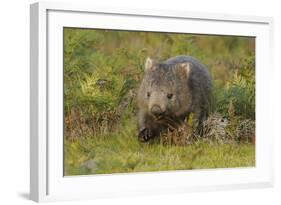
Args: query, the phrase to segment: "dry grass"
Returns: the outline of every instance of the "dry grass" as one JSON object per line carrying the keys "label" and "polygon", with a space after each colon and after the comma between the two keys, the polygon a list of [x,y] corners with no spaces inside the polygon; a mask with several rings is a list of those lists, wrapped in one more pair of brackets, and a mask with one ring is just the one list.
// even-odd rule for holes
{"label": "dry grass", "polygon": [[184,145],[193,144],[199,141],[203,141],[211,144],[214,143],[224,144],[229,143],[241,143],[239,142],[247,143],[251,143],[255,144],[255,122],[250,119],[241,120],[237,118],[233,118],[230,120],[222,116],[218,113],[214,113],[209,116],[207,120],[203,122],[202,127],[200,131],[201,132],[200,136],[196,130],[196,123],[189,122],[185,122],[180,128],[176,129],[169,129],[167,133],[161,135],[161,141],[163,144],[184,146]]}
{"label": "dry grass", "polygon": [[81,137],[86,136],[92,135],[93,136],[99,135],[103,133],[105,134],[116,130],[118,126],[118,122],[120,119],[120,114],[115,113],[115,111],[105,111],[95,115],[95,113],[90,114],[88,113],[86,114],[81,111],[81,109],[76,108],[72,108],[70,112],[65,118],[65,138],[70,140],[74,140]]}

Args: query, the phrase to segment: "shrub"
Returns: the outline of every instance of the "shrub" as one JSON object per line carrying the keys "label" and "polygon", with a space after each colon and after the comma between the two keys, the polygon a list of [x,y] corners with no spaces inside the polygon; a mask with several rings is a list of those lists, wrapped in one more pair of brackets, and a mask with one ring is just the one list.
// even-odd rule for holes
{"label": "shrub", "polygon": [[[213,112],[218,113],[229,120],[237,118],[255,120],[255,74],[254,55],[249,53],[252,49],[252,41],[247,38],[177,34],[117,31],[82,29],[65,28],[64,33],[64,101],[65,135],[73,139],[82,136],[99,136],[113,132],[125,125],[129,119],[135,120],[136,112],[136,91],[143,74],[145,58],[149,56],[161,60],[178,55],[193,55],[208,66],[214,79]],[[186,126],[176,132],[169,133],[175,142],[179,133],[189,138],[190,126]],[[214,118],[210,118],[208,123],[215,123]]]}
{"label": "shrub", "polygon": [[250,57],[245,59],[239,64],[238,68],[233,71],[234,73],[232,79],[231,77],[223,87],[215,83],[214,92],[214,98],[215,104],[214,106],[217,112],[221,113],[227,117],[232,117],[232,115],[241,116],[245,118],[255,119],[255,70],[254,57]]}

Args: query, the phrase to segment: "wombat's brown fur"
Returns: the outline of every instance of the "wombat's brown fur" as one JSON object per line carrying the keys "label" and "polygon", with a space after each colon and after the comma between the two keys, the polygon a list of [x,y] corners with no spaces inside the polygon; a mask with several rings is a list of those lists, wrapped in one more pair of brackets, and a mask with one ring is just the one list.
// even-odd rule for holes
{"label": "wombat's brown fur", "polygon": [[139,139],[144,142],[149,140],[154,137],[159,136],[161,132],[165,131],[169,128],[178,128],[184,121],[184,120],[189,118],[190,113],[194,113],[194,117],[198,122],[199,127],[206,118],[207,118],[210,104],[210,97],[212,86],[212,81],[210,76],[206,67],[193,57],[187,56],[178,56],[159,63],[155,62],[149,58],[146,60],[144,76],[138,92],[138,102],[139,112],[138,116],[139,132]]}

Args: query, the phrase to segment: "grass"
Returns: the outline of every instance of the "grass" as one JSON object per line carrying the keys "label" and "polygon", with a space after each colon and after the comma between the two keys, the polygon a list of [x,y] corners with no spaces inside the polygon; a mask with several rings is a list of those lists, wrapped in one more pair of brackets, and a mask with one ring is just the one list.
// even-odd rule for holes
{"label": "grass", "polygon": [[126,127],[122,128],[120,132],[94,137],[90,136],[83,138],[79,138],[73,141],[65,140],[65,175],[98,174],[121,173],[154,171],[177,170],[188,170],[193,169],[243,167],[248,167],[255,166],[255,145],[251,143],[231,143],[223,144],[215,142],[211,143],[201,140],[197,141],[196,143],[184,146],[170,145],[166,145],[162,143],[153,143],[147,144],[141,143],[137,140],[135,122],[131,121]]}

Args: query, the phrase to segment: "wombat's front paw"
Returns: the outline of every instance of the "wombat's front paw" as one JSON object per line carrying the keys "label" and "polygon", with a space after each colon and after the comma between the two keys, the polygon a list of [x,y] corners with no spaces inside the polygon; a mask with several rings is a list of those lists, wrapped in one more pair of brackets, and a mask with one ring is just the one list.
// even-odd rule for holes
{"label": "wombat's front paw", "polygon": [[146,128],[141,131],[140,132],[138,136],[139,140],[142,142],[146,142],[150,140],[152,137],[153,139],[153,134],[152,130],[151,130],[147,128]]}

